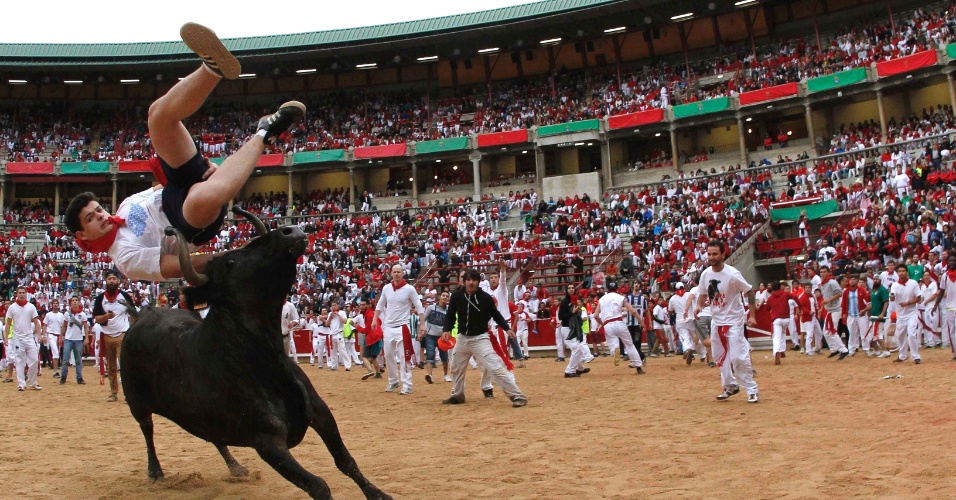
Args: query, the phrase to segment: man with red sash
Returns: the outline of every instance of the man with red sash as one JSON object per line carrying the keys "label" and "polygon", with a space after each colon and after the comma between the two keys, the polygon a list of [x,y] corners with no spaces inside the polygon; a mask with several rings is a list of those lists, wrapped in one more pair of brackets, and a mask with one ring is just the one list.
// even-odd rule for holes
{"label": "man with red sash", "polygon": [[419,325],[425,325],[424,309],[415,288],[406,282],[402,265],[396,264],[391,267],[392,282],[383,286],[381,296],[375,309],[372,325],[381,327],[383,337],[385,362],[388,375],[388,384],[385,392],[393,392],[398,388],[400,379],[402,383],[400,395],[412,394],[411,356],[413,352],[412,337],[409,327],[410,312],[414,310],[419,316]]}

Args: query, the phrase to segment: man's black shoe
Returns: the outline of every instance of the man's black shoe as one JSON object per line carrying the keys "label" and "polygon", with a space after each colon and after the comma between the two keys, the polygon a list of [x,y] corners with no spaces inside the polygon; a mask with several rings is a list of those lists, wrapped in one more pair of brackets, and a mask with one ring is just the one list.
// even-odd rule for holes
{"label": "man's black shoe", "polygon": [[264,141],[268,142],[273,138],[288,130],[290,127],[304,118],[306,109],[305,105],[297,101],[290,101],[281,105],[279,109],[273,114],[265,116],[260,119],[257,127],[258,131],[265,131]]}
{"label": "man's black shoe", "polygon": [[482,389],[485,398],[493,398],[494,396],[493,392],[493,388],[488,388],[490,389]]}
{"label": "man's black shoe", "polygon": [[828,358],[832,358],[837,356],[841,353],[838,351],[832,351],[828,357]]}
{"label": "man's black shoe", "polygon": [[81,385],[85,385],[86,384],[84,380],[82,379],[78,379],[77,382],[77,384]]}
{"label": "man's black shoe", "polygon": [[60,377],[60,381],[59,384],[62,385],[66,383],[66,378],[64,377]]}
{"label": "man's black shoe", "polygon": [[571,378],[580,377],[581,374],[577,372],[571,373],[565,372],[564,375],[565,378]]}
{"label": "man's black shoe", "polygon": [[453,395],[447,399],[442,401],[442,404],[451,405],[455,405],[464,404],[465,400],[463,396],[455,396]]}
{"label": "man's black shoe", "polygon": [[577,375],[578,374],[585,374],[590,372],[592,370],[589,368],[582,368],[584,369],[576,370]]}
{"label": "man's black shoe", "polygon": [[845,351],[839,354],[838,360],[842,360],[847,357],[849,353]]}

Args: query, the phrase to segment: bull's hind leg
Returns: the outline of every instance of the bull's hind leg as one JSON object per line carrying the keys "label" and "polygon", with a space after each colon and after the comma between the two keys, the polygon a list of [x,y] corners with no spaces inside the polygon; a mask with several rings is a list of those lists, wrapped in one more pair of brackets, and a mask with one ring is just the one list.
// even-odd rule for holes
{"label": "bull's hind leg", "polygon": [[345,446],[332,413],[322,399],[313,392],[311,398],[311,420],[310,425],[322,438],[333,458],[338,469],[353,480],[361,488],[367,499],[391,499],[391,497],[369,482],[358,468],[357,464]]}
{"label": "bull's hind leg", "polygon": [[217,449],[225,461],[230,472],[233,477],[244,477],[249,475],[248,470],[243,466],[237,462],[225,445],[215,444]]}
{"label": "bull's hind leg", "polygon": [[332,499],[331,492],[325,481],[304,469],[294,458],[286,445],[285,440],[273,435],[262,435],[255,448],[261,458],[286,479],[307,492],[313,499]]}
{"label": "bull's hind leg", "polygon": [[147,413],[137,410],[131,405],[130,409],[132,414],[139,424],[146,442],[148,459],[148,475],[151,480],[155,481],[164,479],[164,475],[156,454],[153,438],[153,422],[151,413]]}

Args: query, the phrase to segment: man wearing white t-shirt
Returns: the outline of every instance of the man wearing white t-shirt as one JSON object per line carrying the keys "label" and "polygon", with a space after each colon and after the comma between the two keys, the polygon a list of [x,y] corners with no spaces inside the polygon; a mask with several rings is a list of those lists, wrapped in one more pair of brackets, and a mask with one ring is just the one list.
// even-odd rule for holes
{"label": "man wearing white t-shirt", "polygon": [[899,345],[899,357],[893,362],[904,362],[911,354],[915,364],[920,364],[921,360],[919,352],[920,340],[919,319],[917,305],[922,299],[918,283],[914,280],[909,279],[907,266],[899,266],[897,271],[900,277],[900,281],[894,284],[891,293],[895,300],[897,316],[896,325],[896,334]]}
{"label": "man wearing white t-shirt", "polygon": [[[9,306],[6,313],[4,331],[8,331],[12,324],[13,336],[7,346],[8,353],[12,352],[15,363],[15,369],[19,391],[23,391],[27,387],[37,391],[42,389],[37,382],[37,377],[39,370],[39,346],[37,339],[41,331],[41,326],[38,313],[35,306],[27,301],[25,287],[19,287],[16,292],[14,303]],[[25,367],[27,371],[25,379],[24,372]]]}
{"label": "man wearing white t-shirt", "polygon": [[949,254],[947,261],[947,267],[940,280],[940,292],[937,296],[936,303],[933,308],[938,309],[942,302],[941,320],[941,334],[943,347],[949,347],[954,355],[953,360],[956,361],[956,252]]}
{"label": "man wearing white t-shirt", "polygon": [[89,325],[87,321],[88,315],[83,310],[79,297],[74,296],[70,300],[70,305],[62,330],[64,338],[64,355],[61,369],[60,385],[65,384],[67,380],[71,358],[75,363],[77,384],[85,384],[82,373],[82,350],[89,345]]}
{"label": "man wearing white t-shirt", "polygon": [[298,358],[294,338],[294,329],[298,327],[300,323],[300,318],[297,309],[289,300],[288,294],[281,310],[281,320],[280,327],[284,345],[285,352],[298,364]]}
{"label": "man wearing white t-shirt", "polygon": [[59,302],[56,298],[51,301],[51,308],[44,316],[42,323],[44,327],[45,337],[45,344],[49,350],[52,358],[52,364],[54,371],[54,376],[59,378],[59,347],[58,342],[65,319],[64,314],[60,311]]}
{"label": "man wearing white t-shirt", "polygon": [[670,298],[668,304],[668,311],[675,314],[675,328],[683,349],[686,363],[690,365],[693,361],[697,349],[696,336],[693,331],[695,327],[693,318],[686,314],[686,304],[684,283],[676,283],[676,292]]}
{"label": "man wearing white t-shirt", "polygon": [[115,271],[107,272],[105,291],[96,297],[93,310],[94,321],[102,326],[102,341],[101,350],[105,362],[110,388],[110,395],[106,401],[110,402],[116,402],[119,386],[120,354],[122,342],[130,325],[129,314],[130,309],[135,310],[135,303],[128,293],[119,289],[120,280]]}
{"label": "man wearing white t-shirt", "polygon": [[[756,325],[755,313],[756,309],[751,293],[752,287],[734,267],[723,264],[726,248],[722,241],[712,240],[707,247],[707,255],[710,266],[701,273],[699,281],[700,292],[695,311],[696,319],[709,300],[712,316],[711,346],[715,360],[720,368],[721,380],[724,391],[716,397],[718,401],[724,401],[739,391],[736,382],[743,386],[748,395],[748,403],[758,403],[758,387],[753,378],[753,370],[750,358],[750,344],[744,336],[744,327],[746,323],[752,326]],[[750,301],[749,318],[741,299],[742,294],[748,294]]]}
{"label": "man wearing white t-shirt", "polygon": [[387,392],[394,392],[402,384],[400,395],[411,394],[413,384],[411,372],[412,337],[409,325],[410,313],[413,309],[419,316],[419,325],[424,328],[425,323],[423,306],[415,288],[404,280],[404,271],[401,265],[397,264],[391,268],[392,281],[384,285],[372,321],[372,325],[381,325],[383,336],[385,361],[388,378]]}
{"label": "man wearing white t-shirt", "polygon": [[352,358],[348,351],[343,335],[344,327],[347,317],[345,312],[340,309],[337,301],[333,300],[331,303],[331,310],[326,319],[326,323],[329,328],[330,338],[332,345],[332,354],[329,360],[329,370],[335,371],[338,367],[341,358],[347,372],[351,370]]}

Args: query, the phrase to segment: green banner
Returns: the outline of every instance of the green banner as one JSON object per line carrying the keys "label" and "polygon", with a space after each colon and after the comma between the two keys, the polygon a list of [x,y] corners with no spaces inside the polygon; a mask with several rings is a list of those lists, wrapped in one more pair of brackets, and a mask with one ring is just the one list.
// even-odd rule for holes
{"label": "green banner", "polygon": [[597,118],[596,119],[588,120],[572,122],[546,126],[542,126],[537,129],[539,136],[546,136],[594,130],[595,131],[599,130],[600,122]]}
{"label": "green banner", "polygon": [[208,161],[218,166],[219,166],[223,163],[226,158],[225,156],[220,156],[222,157],[208,158]]}
{"label": "green banner", "polygon": [[867,78],[865,68],[856,68],[849,70],[843,71],[831,74],[826,76],[808,79],[807,84],[808,91],[813,93],[851,85],[858,83],[865,82]]}
{"label": "green banner", "polygon": [[730,97],[721,97],[692,103],[674,106],[673,109],[675,119],[685,118],[729,110],[731,106]]}
{"label": "green banner", "polygon": [[770,210],[770,214],[773,221],[785,220],[792,221],[797,221],[804,212],[809,220],[814,220],[834,212],[839,208],[835,199],[834,199],[828,201],[788,208],[774,209]]}
{"label": "green banner", "polygon": [[293,154],[293,165],[324,162],[343,161],[344,159],[345,151],[340,149],[334,149],[332,150],[326,150],[306,152],[301,152]]}
{"label": "green banner", "polygon": [[64,174],[100,174],[109,172],[110,164],[109,162],[61,162],[61,172]]}
{"label": "green banner", "polygon": [[956,59],[956,43],[952,43],[947,45],[945,51],[946,51],[946,55],[951,58]]}
{"label": "green banner", "polygon": [[416,145],[416,154],[426,154],[447,151],[451,151],[464,150],[469,148],[469,142],[468,137],[457,137],[459,138],[454,138],[417,142]]}

